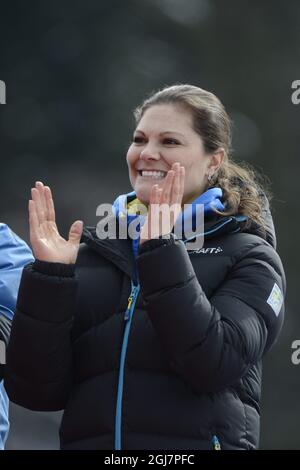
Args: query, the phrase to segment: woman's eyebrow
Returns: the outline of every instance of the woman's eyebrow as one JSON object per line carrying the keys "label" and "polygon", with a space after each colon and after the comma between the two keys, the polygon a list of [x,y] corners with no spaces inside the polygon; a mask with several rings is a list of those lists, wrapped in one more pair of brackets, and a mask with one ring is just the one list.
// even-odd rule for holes
{"label": "woman's eyebrow", "polygon": [[171,131],[171,130],[169,131],[165,131],[159,134],[160,135],[169,134],[169,133],[173,134],[177,134],[182,136],[183,137],[185,136],[179,132],[175,131]]}
{"label": "woman's eyebrow", "polygon": [[[173,131],[169,130],[171,131],[166,131],[159,133],[159,135],[170,134],[177,134],[182,136],[183,137],[185,136],[179,132],[175,131]],[[137,129],[134,131],[137,132],[144,134],[145,133],[141,130]]]}

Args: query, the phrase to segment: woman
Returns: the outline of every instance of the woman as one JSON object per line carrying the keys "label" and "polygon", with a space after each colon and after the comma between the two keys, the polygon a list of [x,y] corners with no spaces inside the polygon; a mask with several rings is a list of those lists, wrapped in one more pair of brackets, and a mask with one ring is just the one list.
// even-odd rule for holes
{"label": "woman", "polygon": [[[31,242],[36,260],[24,270],[8,354],[7,392],[14,402],[34,410],[65,410],[60,430],[61,448],[67,449],[254,449],[258,447],[262,358],[278,337],[283,321],[284,272],[275,248],[275,235],[268,204],[252,173],[229,160],[230,142],[230,121],[220,101],[213,94],[194,86],[176,85],[154,93],[135,113],[137,124],[127,158],[130,179],[134,192],[119,197],[114,205],[114,217],[120,226],[125,214],[130,222],[136,215],[136,207],[142,203],[148,206],[148,213],[141,227],[139,239],[100,239],[93,228],[82,228],[82,221],[76,221],[71,227],[68,242],[60,236],[55,223],[55,214],[50,189],[38,181],[32,191],[32,199],[29,204]],[[199,207],[205,211],[204,248],[186,250],[187,239],[180,240],[172,232],[178,220],[193,222]],[[157,211],[164,204],[175,207],[172,217],[162,225]],[[181,206],[189,203],[192,209],[179,213]]]}

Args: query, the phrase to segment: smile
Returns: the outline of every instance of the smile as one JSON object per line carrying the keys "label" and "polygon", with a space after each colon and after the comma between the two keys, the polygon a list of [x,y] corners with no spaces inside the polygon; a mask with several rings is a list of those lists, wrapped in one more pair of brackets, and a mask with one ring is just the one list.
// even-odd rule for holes
{"label": "smile", "polygon": [[146,178],[157,179],[161,179],[165,177],[167,173],[168,172],[163,171],[145,170],[140,170],[142,171],[138,171],[139,175]]}

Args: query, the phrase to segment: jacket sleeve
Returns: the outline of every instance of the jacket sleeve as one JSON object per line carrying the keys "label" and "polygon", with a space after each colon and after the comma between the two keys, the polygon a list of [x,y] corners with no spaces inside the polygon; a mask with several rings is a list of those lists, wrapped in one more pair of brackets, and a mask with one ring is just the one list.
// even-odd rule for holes
{"label": "jacket sleeve", "polygon": [[282,325],[284,312],[283,301],[285,290],[285,277],[279,257],[273,248],[266,243],[254,245],[235,264],[225,280],[212,297],[208,300],[198,281],[186,249],[182,241],[169,240],[150,240],[142,245],[138,259],[138,268],[141,286],[149,316],[173,368],[176,372],[198,391],[214,392],[231,385],[247,373],[252,364],[260,360],[277,338]]}
{"label": "jacket sleeve", "polygon": [[5,378],[5,385],[9,398],[14,402],[24,407],[38,411],[52,411],[64,409],[68,398],[73,378],[71,340],[70,335],[74,310],[77,285],[75,277],[75,266],[56,263],[49,263],[36,260],[33,264],[27,265],[23,271],[17,303],[17,308],[12,324],[11,334],[7,354],[7,362]]}
{"label": "jacket sleeve", "polygon": [[14,314],[17,296],[22,270],[27,263],[33,260],[31,251],[25,242],[12,232],[6,224],[0,223],[0,380],[4,375],[6,359],[6,348],[8,344],[11,326],[11,322]]}

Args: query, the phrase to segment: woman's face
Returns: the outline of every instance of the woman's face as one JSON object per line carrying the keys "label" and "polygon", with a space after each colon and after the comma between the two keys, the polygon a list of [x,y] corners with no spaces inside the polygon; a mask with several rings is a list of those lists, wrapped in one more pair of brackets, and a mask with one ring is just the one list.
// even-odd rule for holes
{"label": "woman's face", "polygon": [[205,191],[207,180],[207,174],[212,162],[210,156],[205,153],[202,138],[193,130],[191,113],[179,106],[161,104],[163,105],[154,105],[145,112],[134,133],[133,142],[128,149],[127,160],[131,184],[139,200],[145,204],[149,203],[150,190],[155,183],[161,187],[167,173],[171,168],[173,163],[178,162],[185,167],[185,183],[183,203],[190,201]]}

